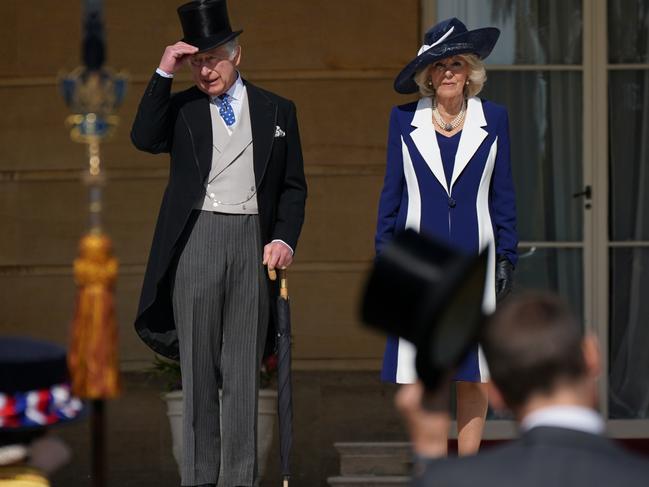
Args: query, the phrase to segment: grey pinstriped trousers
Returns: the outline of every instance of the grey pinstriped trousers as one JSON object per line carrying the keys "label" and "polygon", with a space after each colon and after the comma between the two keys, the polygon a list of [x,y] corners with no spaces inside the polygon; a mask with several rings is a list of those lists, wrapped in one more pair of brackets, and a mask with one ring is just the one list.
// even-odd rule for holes
{"label": "grey pinstriped trousers", "polygon": [[[181,484],[187,486],[220,482],[219,486],[252,486],[256,476],[257,403],[260,361],[264,346],[268,317],[268,294],[263,272],[258,215],[234,215],[200,211],[178,259],[173,280],[173,299],[174,316],[179,340],[183,393],[183,455],[181,471]],[[220,427],[218,388],[222,378],[223,395]]]}

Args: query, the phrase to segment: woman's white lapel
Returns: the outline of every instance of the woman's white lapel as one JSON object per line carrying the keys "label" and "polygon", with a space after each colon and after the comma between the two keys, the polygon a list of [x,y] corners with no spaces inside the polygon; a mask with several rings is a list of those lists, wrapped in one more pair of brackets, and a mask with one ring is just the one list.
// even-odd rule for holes
{"label": "woman's white lapel", "polygon": [[[432,99],[428,96],[419,100],[411,125],[416,127],[410,135],[419,152],[440,184],[450,196],[451,192],[447,184],[436,135],[432,119]],[[468,100],[466,117],[455,160],[453,174],[451,180],[451,189],[455,182],[488,134],[483,128],[486,124],[481,100],[475,96]]]}

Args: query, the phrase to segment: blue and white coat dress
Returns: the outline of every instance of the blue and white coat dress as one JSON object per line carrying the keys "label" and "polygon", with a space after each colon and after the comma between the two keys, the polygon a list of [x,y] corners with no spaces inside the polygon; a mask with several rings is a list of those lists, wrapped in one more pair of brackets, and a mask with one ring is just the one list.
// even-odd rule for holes
{"label": "blue and white coat dress", "polygon": [[[385,180],[380,199],[375,243],[377,254],[391,240],[394,234],[406,228],[412,228],[474,254],[488,248],[488,271],[482,309],[488,313],[495,309],[495,254],[506,256],[515,265],[517,244],[515,196],[511,172],[508,116],[504,107],[476,97],[468,99],[467,110],[450,181],[448,185],[432,118],[432,98],[424,97],[417,102],[394,107],[390,119]],[[415,349],[410,342],[394,337],[388,337],[381,376],[385,382],[410,383],[417,381],[414,363]],[[488,369],[481,351],[476,344],[462,363],[455,377],[456,381],[484,382],[488,380]]]}

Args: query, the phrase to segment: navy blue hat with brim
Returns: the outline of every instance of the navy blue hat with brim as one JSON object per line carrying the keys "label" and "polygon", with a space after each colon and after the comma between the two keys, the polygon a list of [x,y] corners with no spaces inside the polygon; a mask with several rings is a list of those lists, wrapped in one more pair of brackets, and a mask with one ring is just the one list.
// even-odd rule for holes
{"label": "navy blue hat with brim", "polygon": [[71,421],[80,418],[84,409],[81,400],[73,396],[70,387],[66,351],[58,345],[44,341],[18,337],[1,337],[0,342],[0,434],[8,432],[23,431],[42,428]]}
{"label": "navy blue hat with brim", "polygon": [[491,52],[496,43],[500,33],[499,29],[492,27],[483,28],[469,31],[463,23],[456,18],[451,18],[437,24],[428,30],[424,37],[424,43],[415,59],[408,63],[395,79],[394,88],[398,93],[405,94],[415,93],[419,90],[414,78],[416,73],[428,65],[445,58],[462,54],[475,54],[481,59],[485,59]]}
{"label": "navy blue hat with brim", "polygon": [[215,48],[228,42],[241,34],[243,30],[233,31],[229,22],[226,0],[200,0],[186,3],[177,8],[184,35],[182,41],[196,47],[202,52]]}

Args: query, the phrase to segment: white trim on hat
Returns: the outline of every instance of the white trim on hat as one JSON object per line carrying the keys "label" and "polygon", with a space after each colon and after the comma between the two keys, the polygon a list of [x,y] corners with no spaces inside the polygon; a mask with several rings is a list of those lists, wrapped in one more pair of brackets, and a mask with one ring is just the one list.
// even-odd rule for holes
{"label": "white trim on hat", "polygon": [[454,26],[450,28],[448,32],[443,35],[442,37],[432,44],[430,45],[423,44],[420,48],[417,54],[417,56],[421,55],[424,52],[431,48],[436,46],[441,43],[447,38],[451,35],[454,30],[455,26]]}

